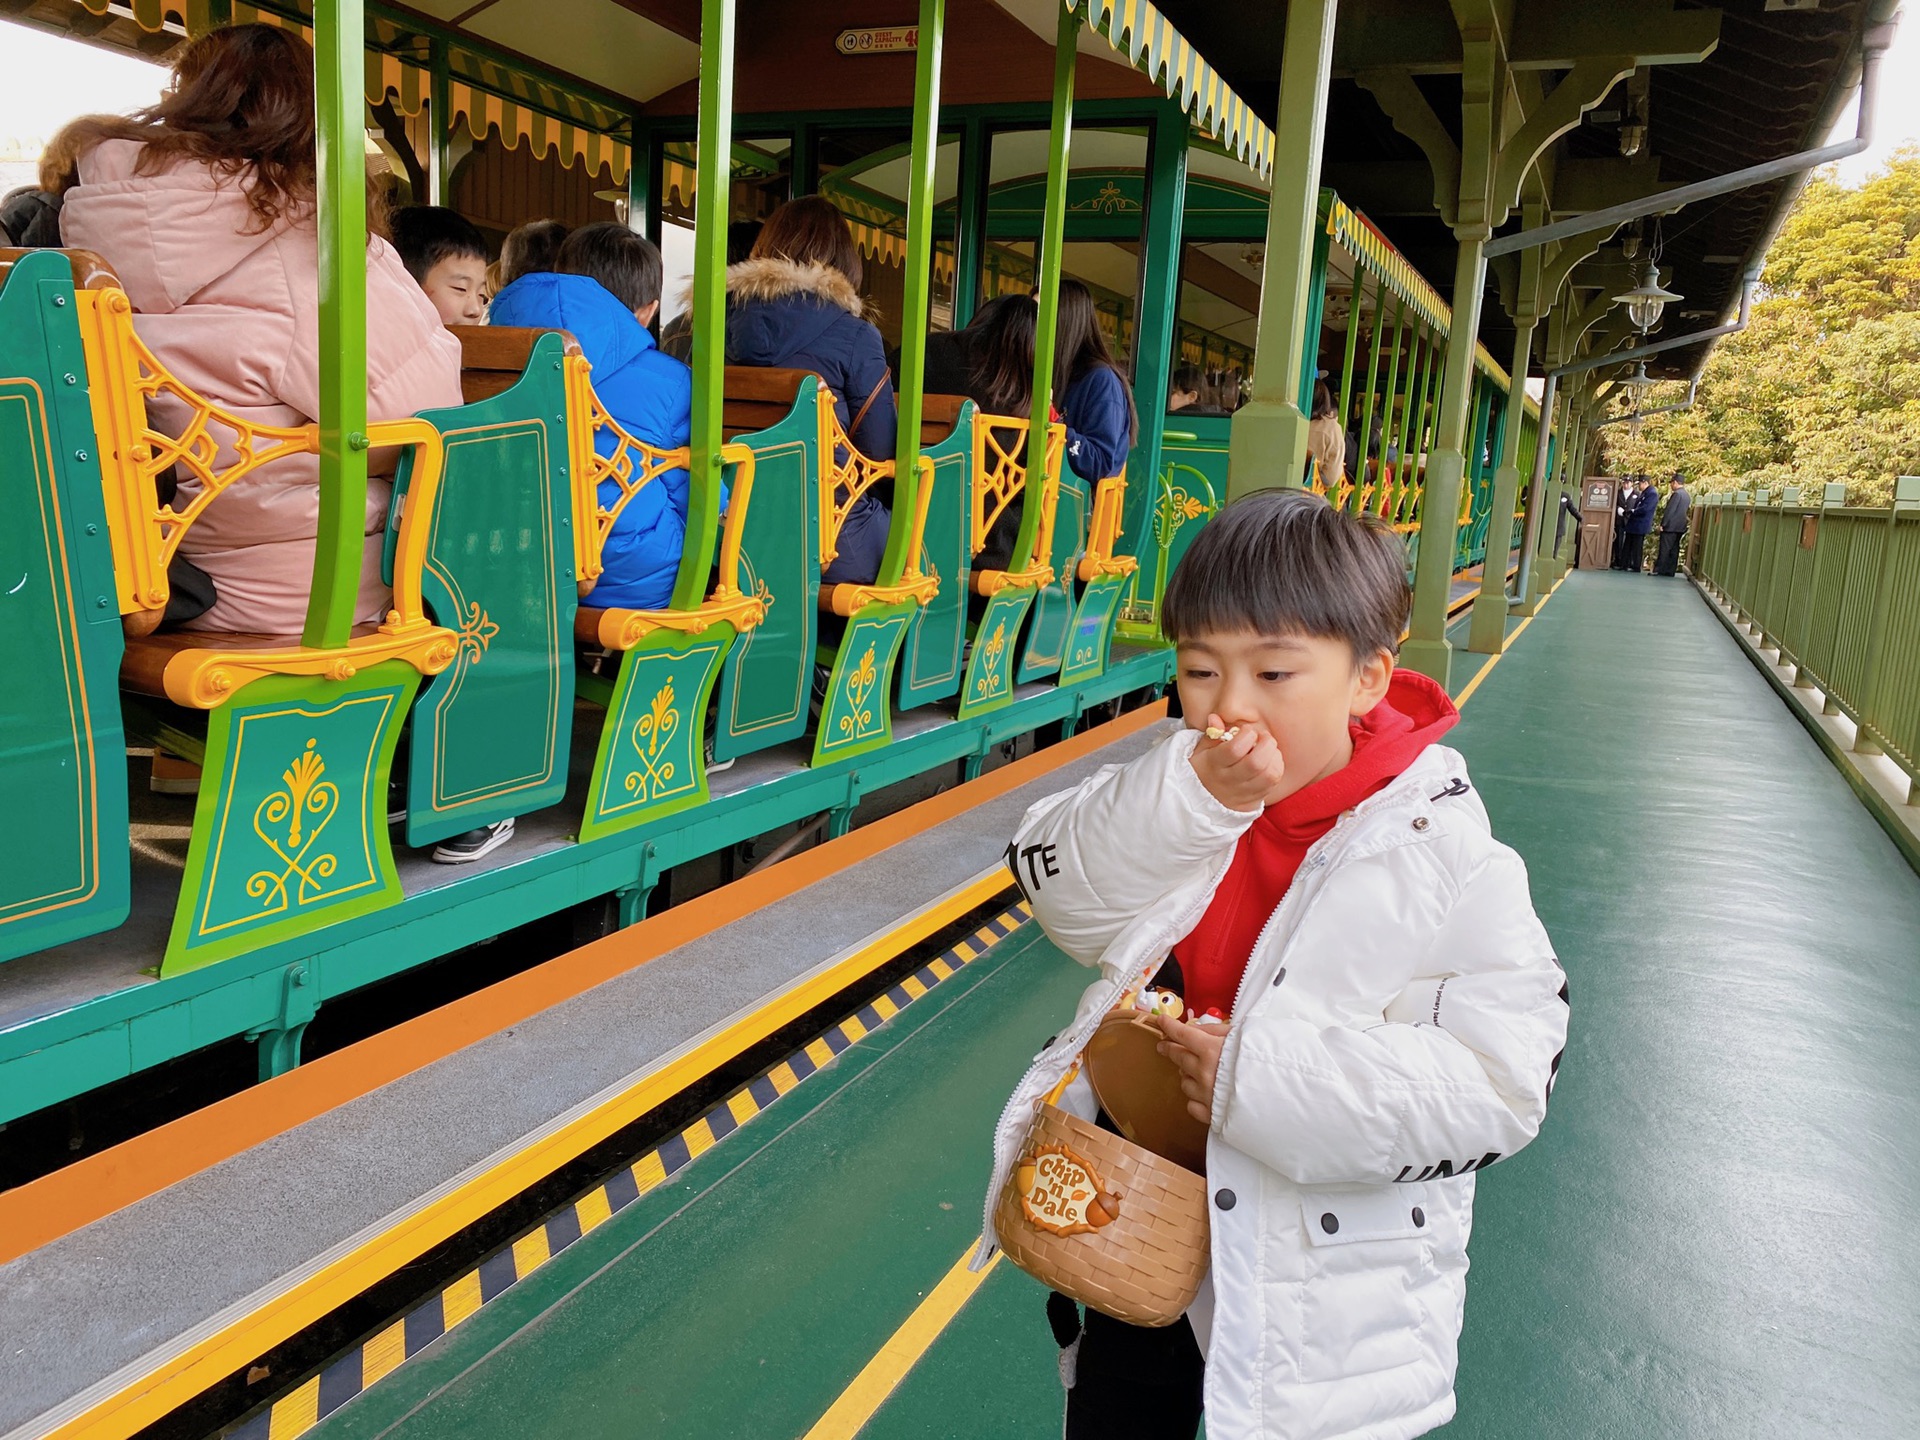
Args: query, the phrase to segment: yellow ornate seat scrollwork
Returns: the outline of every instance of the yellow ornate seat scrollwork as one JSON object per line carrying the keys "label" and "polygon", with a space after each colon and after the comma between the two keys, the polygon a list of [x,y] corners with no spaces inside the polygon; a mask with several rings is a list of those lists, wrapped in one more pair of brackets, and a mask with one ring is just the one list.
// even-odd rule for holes
{"label": "yellow ornate seat scrollwork", "polygon": [[1135,556],[1114,554],[1122,524],[1124,496],[1126,485],[1124,474],[1104,478],[1095,489],[1087,549],[1078,566],[1077,575],[1086,584],[1102,577],[1131,575],[1139,566]]}
{"label": "yellow ornate seat scrollwork", "polygon": [[[602,574],[604,545],[623,509],[647,486],[669,471],[687,468],[692,460],[687,446],[664,451],[632,436],[607,411],[592,388],[589,361],[576,354],[567,358],[568,437],[573,453],[576,561],[584,592]],[[741,592],[738,581],[742,531],[751,500],[756,457],[750,446],[728,442],[721,447],[722,463],[735,467],[728,510],[721,527],[715,589],[701,605],[687,610],[579,607],[575,621],[575,640],[617,652],[631,649],[648,635],[665,629],[695,636],[724,621],[743,632],[765,619],[765,598]],[[621,492],[610,508],[601,504],[599,493],[602,482],[613,482]],[[604,430],[614,439],[612,454],[600,455],[595,437]]]}
{"label": "yellow ornate seat scrollwork", "polygon": [[[1025,457],[1030,422],[1023,418],[976,413],[973,437],[972,549],[976,555],[984,548],[994,524],[1026,487],[1028,477]],[[978,570],[972,573],[975,593],[987,598],[1007,588],[1050,585],[1055,574],[1047,559],[1051,552],[1061,468],[1064,459],[1065,425],[1056,422],[1048,426],[1042,508],[1029,565],[1022,571]],[[1115,534],[1120,510],[1114,505]]]}
{"label": "yellow ornate seat scrollwork", "polygon": [[[156,622],[168,599],[167,569],[185,533],[219,495],[263,466],[295,454],[319,454],[319,426],[277,427],[249,423],[205,399],[168,372],[134,330],[132,304],[108,272],[95,272],[75,295],[88,369],[120,608],[133,630]],[[402,520],[395,559],[393,608],[381,625],[363,628],[340,647],[309,647],[276,637],[216,634],[129,637],[122,675],[127,686],[197,709],[214,709],[262,676],[281,675],[345,679],[382,660],[402,659],[427,676],[446,669],[458,652],[457,636],[427,620],[418,583],[426,542],[425,529]],[[428,513],[444,459],[441,435],[423,419],[370,423],[365,438],[368,447],[407,446],[416,454],[409,515]],[[190,418],[177,439],[158,430],[148,421],[147,404],[163,394],[185,408]],[[159,504],[157,478],[175,467],[198,484],[184,510]]]}
{"label": "yellow ornate seat scrollwork", "polygon": [[[819,488],[820,520],[820,566],[823,573],[837,556],[839,536],[856,500],[878,483],[896,476],[894,460],[874,460],[856,449],[839,420],[833,393],[823,384],[819,389],[821,480]],[[907,553],[909,560],[899,582],[889,585],[874,583],[821,586],[819,607],[847,618],[867,604],[897,604],[910,599],[925,603],[938,593],[938,580],[920,569],[927,516],[933,490],[933,463],[923,455],[918,460],[919,482]]]}

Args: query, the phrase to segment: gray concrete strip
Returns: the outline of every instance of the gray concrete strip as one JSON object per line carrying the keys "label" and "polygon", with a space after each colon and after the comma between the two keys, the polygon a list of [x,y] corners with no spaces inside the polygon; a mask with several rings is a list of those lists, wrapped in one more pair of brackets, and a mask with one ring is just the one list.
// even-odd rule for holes
{"label": "gray concrete strip", "polygon": [[817,967],[885,933],[999,861],[1010,833],[1029,805],[1109,764],[1143,754],[1167,729],[1157,724],[972,809],[774,903],[734,918],[719,929],[0,1267],[0,1435],[10,1440],[46,1433],[60,1413],[97,1398],[257,1304],[488,1164],[654,1070],[697,1037],[758,1006]]}

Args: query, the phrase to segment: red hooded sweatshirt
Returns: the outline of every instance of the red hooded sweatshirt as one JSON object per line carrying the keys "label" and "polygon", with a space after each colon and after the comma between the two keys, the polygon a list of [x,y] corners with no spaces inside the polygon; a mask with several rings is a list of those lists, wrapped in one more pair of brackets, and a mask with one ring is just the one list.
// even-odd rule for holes
{"label": "red hooded sweatshirt", "polygon": [[1175,947],[1189,1009],[1201,1014],[1211,1009],[1228,1018],[1241,979],[1259,935],[1286,892],[1311,846],[1330,831],[1340,815],[1387,786],[1458,720],[1458,711],[1441,686],[1426,676],[1405,670],[1394,673],[1387,694],[1373,710],[1350,725],[1353,755],[1343,768],[1268,807],[1239,841],[1229,869],[1196,929]]}

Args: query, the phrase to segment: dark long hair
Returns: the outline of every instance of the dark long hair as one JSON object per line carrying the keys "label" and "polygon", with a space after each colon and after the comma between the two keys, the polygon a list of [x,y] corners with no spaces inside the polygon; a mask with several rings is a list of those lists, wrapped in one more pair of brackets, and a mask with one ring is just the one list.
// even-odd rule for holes
{"label": "dark long hair", "polygon": [[[88,116],[72,122],[55,142],[80,158],[104,140],[129,139],[143,146],[136,173],[153,174],[182,159],[198,160],[220,176],[241,182],[261,231],[288,215],[298,218],[313,213],[317,180],[314,67],[312,47],[296,33],[261,23],[213,29],[190,43],[174,64],[172,85],[156,104],[127,116]],[[369,218],[377,230],[381,219],[376,209]]]}
{"label": "dark long hair", "polygon": [[972,345],[969,393],[988,414],[1023,417],[1031,406],[1038,305],[1027,296],[1013,296],[1002,299],[983,320]]}
{"label": "dark long hair", "polygon": [[863,265],[857,243],[845,218],[831,201],[819,196],[803,196],[782,204],[769,217],[752,246],[751,258],[777,258],[800,264],[820,264],[839,271],[857,291],[863,280]]}
{"label": "dark long hair", "polygon": [[1113,371],[1120,380],[1128,405],[1130,446],[1138,441],[1138,417],[1131,390],[1100,327],[1092,293],[1083,282],[1064,277],[1060,283],[1054,373],[1054,388],[1057,405],[1071,384],[1101,365]]}

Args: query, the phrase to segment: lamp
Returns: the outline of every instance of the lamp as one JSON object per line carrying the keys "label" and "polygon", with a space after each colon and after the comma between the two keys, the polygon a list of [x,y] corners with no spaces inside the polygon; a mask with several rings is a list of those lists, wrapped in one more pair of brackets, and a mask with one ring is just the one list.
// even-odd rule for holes
{"label": "lamp", "polygon": [[1647,389],[1656,383],[1647,373],[1645,361],[1640,361],[1633,374],[1619,382],[1619,388],[1627,393],[1628,403],[1637,411]]}
{"label": "lamp", "polygon": [[1659,322],[1666,303],[1682,299],[1682,295],[1663,289],[1660,284],[1658,267],[1650,264],[1647,274],[1633,290],[1613,297],[1616,302],[1626,305],[1630,322],[1644,334],[1652,330]]}

